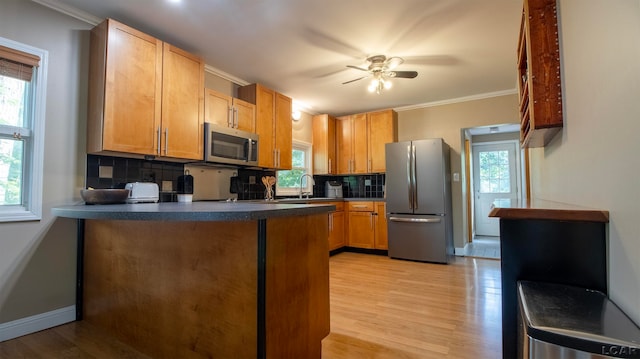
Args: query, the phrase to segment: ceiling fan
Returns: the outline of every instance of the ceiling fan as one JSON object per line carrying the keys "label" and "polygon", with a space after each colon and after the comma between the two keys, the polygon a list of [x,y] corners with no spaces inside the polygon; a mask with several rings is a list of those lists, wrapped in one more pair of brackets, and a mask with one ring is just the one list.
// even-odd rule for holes
{"label": "ceiling fan", "polygon": [[395,68],[405,61],[400,57],[390,57],[388,58],[384,55],[375,55],[367,58],[366,60],[371,64],[366,68],[349,65],[347,67],[367,72],[370,74],[342,83],[346,84],[360,80],[372,76],[374,77],[368,89],[371,93],[375,91],[379,95],[383,89],[389,89],[391,86],[390,78],[415,78],[419,74],[415,71],[394,71]]}

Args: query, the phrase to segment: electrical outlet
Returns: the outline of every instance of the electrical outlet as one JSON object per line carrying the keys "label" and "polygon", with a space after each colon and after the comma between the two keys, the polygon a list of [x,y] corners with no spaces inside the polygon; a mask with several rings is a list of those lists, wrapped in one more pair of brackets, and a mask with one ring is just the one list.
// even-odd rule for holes
{"label": "electrical outlet", "polygon": [[109,179],[113,178],[113,167],[111,166],[99,166],[99,178],[109,178]]}

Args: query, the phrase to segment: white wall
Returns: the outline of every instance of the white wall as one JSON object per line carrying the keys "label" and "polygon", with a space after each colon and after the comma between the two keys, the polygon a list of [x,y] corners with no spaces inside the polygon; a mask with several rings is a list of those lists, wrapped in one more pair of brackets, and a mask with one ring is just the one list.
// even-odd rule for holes
{"label": "white wall", "polygon": [[532,184],[534,197],[601,209],[610,210],[609,237],[609,277],[610,297],[640,325],[640,222],[639,218],[640,186],[640,142],[638,138],[640,129],[640,0],[559,0],[562,69],[565,122],[563,130],[546,148],[533,150],[531,154]]}
{"label": "white wall", "polygon": [[46,103],[43,205],[41,221],[10,223],[0,223],[0,323],[75,305],[75,266],[76,259],[75,222],[71,220],[57,219],[51,215],[51,207],[67,204],[73,199],[79,200],[79,190],[84,184],[86,100],[89,37],[87,31],[91,26],[29,1],[21,0],[0,0],[0,36],[49,51],[48,85]]}

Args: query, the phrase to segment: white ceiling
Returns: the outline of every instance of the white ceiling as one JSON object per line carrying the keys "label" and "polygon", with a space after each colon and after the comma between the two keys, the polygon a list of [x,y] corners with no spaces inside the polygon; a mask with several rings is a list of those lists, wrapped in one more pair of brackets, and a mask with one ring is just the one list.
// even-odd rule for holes
{"label": "white ceiling", "polygon": [[[483,97],[515,91],[515,54],[523,0],[224,0],[183,0],[177,4],[164,0],[33,0],[54,7],[87,13],[100,18],[110,17],[203,57],[208,66],[243,83],[259,82],[291,97],[309,113],[329,113],[336,116],[379,109],[421,105],[455,99]],[[375,54],[403,57],[406,61],[395,70],[415,70],[420,74],[414,79],[394,79],[392,89],[379,95],[367,92],[368,78],[344,85],[343,82],[362,76],[363,72],[345,67],[351,65],[366,67],[364,59]]]}

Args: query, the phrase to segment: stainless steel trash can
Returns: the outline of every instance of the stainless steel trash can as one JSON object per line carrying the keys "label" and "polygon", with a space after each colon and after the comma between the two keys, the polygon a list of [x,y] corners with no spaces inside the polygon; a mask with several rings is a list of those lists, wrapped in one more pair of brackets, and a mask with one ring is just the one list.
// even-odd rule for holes
{"label": "stainless steel trash can", "polygon": [[518,281],[518,292],[519,311],[518,320],[518,358],[543,359],[629,358],[640,358],[640,328],[601,292],[570,286],[543,282],[527,281]]}

